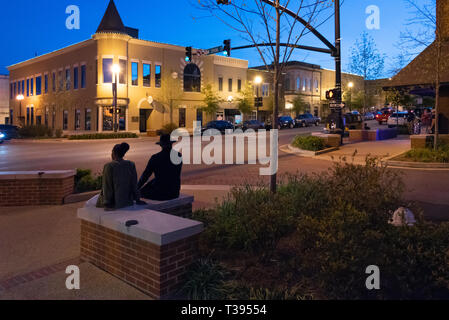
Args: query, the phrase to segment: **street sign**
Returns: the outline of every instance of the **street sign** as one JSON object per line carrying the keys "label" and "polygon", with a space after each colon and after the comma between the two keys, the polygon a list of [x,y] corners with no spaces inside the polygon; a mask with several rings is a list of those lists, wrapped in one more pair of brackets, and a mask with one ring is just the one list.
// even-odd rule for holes
{"label": "street sign", "polygon": [[332,109],[341,108],[345,108],[345,103],[338,104],[336,103],[330,103],[329,106]]}
{"label": "street sign", "polygon": [[208,55],[216,54],[224,51],[224,47],[223,46],[220,46],[209,49],[201,49],[197,50],[196,54],[197,56]]}

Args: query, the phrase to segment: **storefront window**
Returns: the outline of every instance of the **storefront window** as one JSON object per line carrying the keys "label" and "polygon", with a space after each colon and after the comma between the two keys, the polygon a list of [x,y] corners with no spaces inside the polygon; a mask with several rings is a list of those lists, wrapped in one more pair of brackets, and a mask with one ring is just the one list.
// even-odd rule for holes
{"label": "storefront window", "polygon": [[75,109],[75,130],[80,130],[81,126],[81,110],[77,109],[76,111]]}
{"label": "storefront window", "polygon": [[63,112],[63,130],[68,130],[68,112],[69,111],[65,110]]}
{"label": "storefront window", "polygon": [[90,131],[91,129],[91,113],[92,115],[91,109],[86,109],[85,112],[85,130]]}

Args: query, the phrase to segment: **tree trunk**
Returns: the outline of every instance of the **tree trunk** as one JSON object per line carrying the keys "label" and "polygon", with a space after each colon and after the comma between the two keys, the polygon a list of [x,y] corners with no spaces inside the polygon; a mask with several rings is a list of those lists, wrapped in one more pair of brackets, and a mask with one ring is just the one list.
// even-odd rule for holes
{"label": "tree trunk", "polygon": [[434,143],[434,147],[435,151],[438,147],[439,135],[439,118],[440,86],[440,77],[441,49],[441,42],[439,26],[437,24],[437,35],[436,39],[437,43],[437,59],[436,86],[436,90],[435,111],[435,126]]}
{"label": "tree trunk", "polygon": [[[280,65],[279,67],[280,55],[280,30],[281,26],[280,25],[281,13],[279,9],[279,0],[276,0],[276,25],[277,23],[276,30],[276,53],[274,59],[274,96],[273,119],[273,129],[276,130],[278,129],[278,123],[279,101],[279,85],[280,75],[279,71]],[[273,194],[277,192],[277,174],[275,172],[271,177],[270,186],[270,190]],[[278,147],[278,142],[271,141],[272,145],[275,142]]]}

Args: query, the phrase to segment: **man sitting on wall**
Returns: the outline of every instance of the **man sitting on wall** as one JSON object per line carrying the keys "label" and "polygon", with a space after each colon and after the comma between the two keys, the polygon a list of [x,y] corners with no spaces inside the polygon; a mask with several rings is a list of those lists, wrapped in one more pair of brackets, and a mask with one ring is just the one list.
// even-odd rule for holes
{"label": "man sitting on wall", "polygon": [[[146,168],[141,177],[138,183],[138,187],[140,190],[141,197],[150,200],[164,201],[178,198],[180,194],[182,162],[179,164],[173,164],[171,159],[172,145],[171,137],[167,134],[162,134],[158,143],[157,144],[161,146],[162,150],[161,152],[152,156],[148,163]],[[155,178],[149,182],[147,181],[154,174]],[[179,157],[182,157],[179,152]]]}

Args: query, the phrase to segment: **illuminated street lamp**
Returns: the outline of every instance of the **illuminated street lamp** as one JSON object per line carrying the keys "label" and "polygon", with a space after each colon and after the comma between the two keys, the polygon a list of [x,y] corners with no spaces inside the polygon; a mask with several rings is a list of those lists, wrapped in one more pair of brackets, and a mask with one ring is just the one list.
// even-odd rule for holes
{"label": "illuminated street lamp", "polygon": [[354,83],[353,82],[349,82],[348,84],[350,95],[349,104],[350,104],[349,106],[351,112],[352,110],[352,88],[354,87]]}
{"label": "illuminated street lamp", "polygon": [[259,104],[259,89],[261,84],[263,80],[261,76],[256,76],[254,79],[254,83],[256,86],[257,93],[256,94],[257,99],[256,108],[256,120],[258,120]]}
{"label": "illuminated street lamp", "polygon": [[[24,101],[24,96],[23,94],[19,94],[18,96],[17,94],[16,100],[19,101],[19,119],[23,118],[22,117],[22,108],[21,104],[23,99]],[[13,124],[13,119],[11,119],[11,124]]]}
{"label": "illuminated street lamp", "polygon": [[120,66],[116,64],[114,64],[111,69],[111,70],[113,74],[114,81],[112,86],[113,94],[113,111],[114,115],[113,116],[113,120],[114,132],[118,132],[117,110],[118,90],[118,84],[120,71]]}

